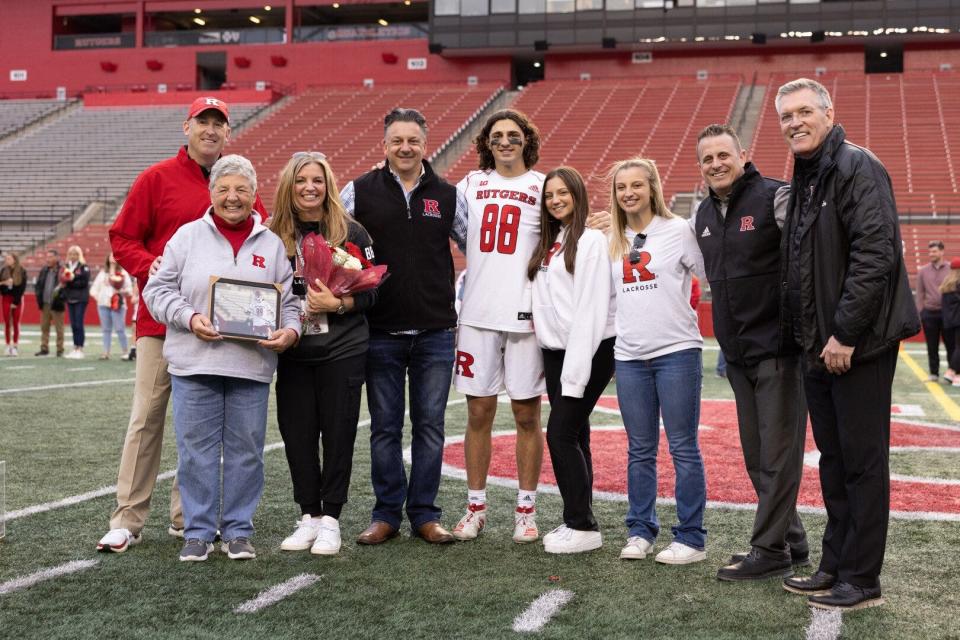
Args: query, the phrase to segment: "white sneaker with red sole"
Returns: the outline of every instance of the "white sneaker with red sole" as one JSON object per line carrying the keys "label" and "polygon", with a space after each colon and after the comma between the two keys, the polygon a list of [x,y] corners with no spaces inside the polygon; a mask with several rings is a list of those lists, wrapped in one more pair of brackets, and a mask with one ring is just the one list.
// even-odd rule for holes
{"label": "white sneaker with red sole", "polygon": [[108,531],[100,540],[97,545],[97,551],[103,552],[122,553],[126,551],[129,546],[139,544],[142,540],[142,534],[135,535],[126,528],[119,528]]}
{"label": "white sneaker with red sole", "polygon": [[460,520],[451,532],[455,539],[462,541],[476,539],[485,526],[487,514],[485,505],[469,504],[466,513]]}
{"label": "white sneaker with red sole", "polygon": [[534,507],[521,507],[517,506],[515,513],[515,527],[513,535],[513,541],[517,543],[527,543],[535,541],[539,538],[539,532],[535,520],[536,512]]}

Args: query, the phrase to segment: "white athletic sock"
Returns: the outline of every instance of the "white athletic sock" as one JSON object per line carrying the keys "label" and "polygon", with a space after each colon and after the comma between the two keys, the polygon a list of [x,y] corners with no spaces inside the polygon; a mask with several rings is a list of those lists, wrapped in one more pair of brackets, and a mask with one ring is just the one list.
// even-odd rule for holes
{"label": "white athletic sock", "polygon": [[468,490],[468,503],[472,505],[477,505],[482,506],[486,504],[486,493],[485,489],[483,490]]}
{"label": "white athletic sock", "polygon": [[522,508],[535,509],[536,494],[536,490],[529,491],[520,489],[518,492],[517,499],[517,506]]}

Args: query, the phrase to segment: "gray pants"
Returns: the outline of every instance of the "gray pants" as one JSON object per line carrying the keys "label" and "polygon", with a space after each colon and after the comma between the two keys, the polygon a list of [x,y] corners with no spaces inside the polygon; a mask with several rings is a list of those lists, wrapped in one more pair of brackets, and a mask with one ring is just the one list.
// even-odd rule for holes
{"label": "gray pants", "polygon": [[751,367],[728,362],[727,373],[736,401],[740,436],[746,468],[758,498],[758,505],[750,544],[766,556],[781,557],[792,549],[795,554],[804,554],[808,549],[805,531],[796,511],[796,503],[801,479],[807,418],[807,409],[803,389],[800,356],[766,359]]}

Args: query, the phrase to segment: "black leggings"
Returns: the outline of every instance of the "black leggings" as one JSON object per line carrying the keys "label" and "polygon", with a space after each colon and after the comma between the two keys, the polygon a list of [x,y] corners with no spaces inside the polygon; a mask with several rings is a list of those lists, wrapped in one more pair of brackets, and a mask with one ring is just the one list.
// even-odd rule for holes
{"label": "black leggings", "polygon": [[599,527],[592,513],[592,495],[593,473],[590,446],[590,428],[589,417],[599,398],[610,381],[614,371],[614,361],[613,350],[615,338],[609,338],[601,342],[593,358],[590,378],[582,399],[562,395],[561,377],[565,351],[542,349],[547,390],[551,406],[547,427],[547,442],[557,483],[564,503],[563,520],[569,528],[577,530],[598,531]]}
{"label": "black leggings", "polygon": [[[278,421],[293,484],[295,502],[300,506],[302,514],[339,518],[342,507],[347,500],[360,407],[361,391],[365,376],[366,354],[315,365],[301,364],[280,358],[276,386]],[[322,442],[322,463],[320,448]]]}

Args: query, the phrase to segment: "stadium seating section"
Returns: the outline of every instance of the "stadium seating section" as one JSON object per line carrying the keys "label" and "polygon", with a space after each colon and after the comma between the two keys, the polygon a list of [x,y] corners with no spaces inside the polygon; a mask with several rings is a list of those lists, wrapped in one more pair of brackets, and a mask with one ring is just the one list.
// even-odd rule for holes
{"label": "stadium seating section", "polygon": [[[21,250],[56,223],[77,215],[90,201],[120,200],[138,173],[182,144],[183,107],[127,108],[67,108],[57,101],[0,101],[0,148],[0,167],[5,185],[0,192],[0,247]],[[587,180],[593,208],[606,207],[610,196],[604,176],[612,161],[636,155],[654,158],[660,169],[666,196],[694,191],[702,185],[695,162],[696,133],[708,123],[729,121],[738,95],[745,86],[740,76],[714,76],[706,80],[673,77],[541,81],[521,91],[511,106],[527,113],[540,128],[543,141],[538,169],[544,171],[564,163],[578,168]],[[960,138],[952,124],[960,120],[960,75],[953,72],[913,72],[899,74],[838,73],[821,78],[836,99],[837,121],[845,127],[848,139],[874,150],[890,171],[904,224],[904,247],[911,276],[926,260],[926,243],[939,238],[960,255],[960,227],[945,222],[960,212],[959,158],[952,157]],[[499,84],[461,85],[379,85],[376,90],[340,87],[308,88],[292,96],[236,132],[226,151],[250,156],[258,171],[261,195],[270,210],[279,171],[293,152],[314,149],[326,153],[342,186],[381,159],[382,117],[394,105],[420,108],[430,121],[429,152],[436,154],[456,139],[503,89]],[[787,76],[774,74],[756,81],[765,92],[749,154],[764,174],[787,179],[792,171],[792,159],[782,138],[772,96]],[[92,264],[100,264],[108,250],[105,225],[91,225],[50,245],[62,249],[75,242],[86,249]],[[470,147],[459,159],[446,158],[445,176],[453,183],[478,165],[475,151]],[[242,124],[261,107],[236,105],[233,120]],[[32,268],[39,266],[42,246],[24,260]],[[52,114],[46,123],[32,128],[27,126]],[[940,216],[946,224],[928,224]]]}

